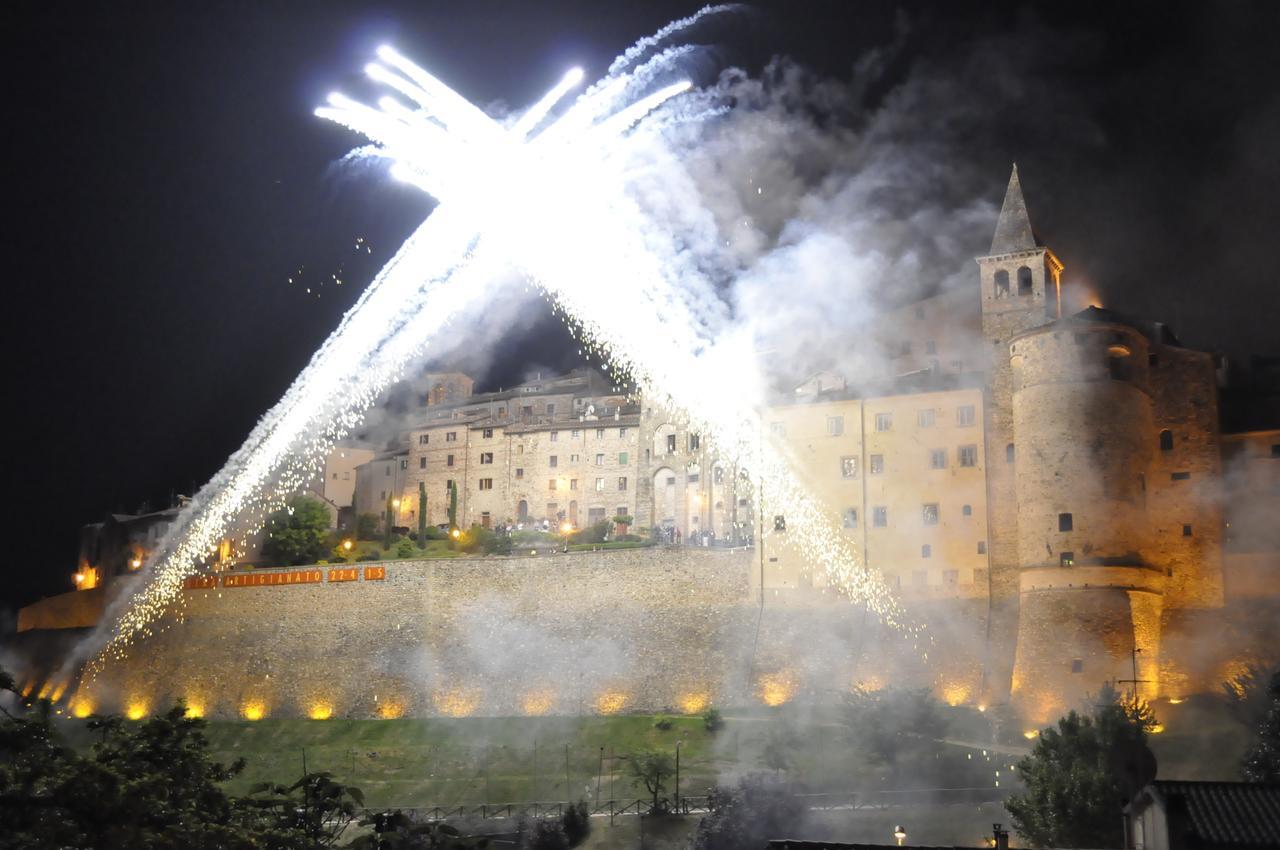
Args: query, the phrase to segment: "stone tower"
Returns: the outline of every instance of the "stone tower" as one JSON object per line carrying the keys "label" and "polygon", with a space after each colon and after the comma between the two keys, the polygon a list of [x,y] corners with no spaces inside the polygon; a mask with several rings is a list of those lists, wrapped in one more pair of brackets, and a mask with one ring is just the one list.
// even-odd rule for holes
{"label": "stone tower", "polygon": [[988,448],[989,516],[990,646],[984,685],[987,701],[1003,701],[1012,674],[1014,641],[1018,618],[1018,514],[1014,478],[1017,457],[1012,410],[1012,378],[1008,352],[1010,338],[1060,317],[1060,280],[1063,264],[1037,237],[1030,222],[1016,164],[1014,164],[989,254],[979,258],[982,328],[990,356],[987,370],[986,443]]}
{"label": "stone tower", "polygon": [[1017,657],[1012,684],[1013,697],[1034,723],[1042,722],[1063,706],[1076,706],[1087,693],[1097,693],[1103,681],[1142,682],[1137,692],[1149,698],[1155,694],[1166,571],[1148,563],[1143,554],[1149,544],[1147,476],[1156,439],[1150,369],[1150,343],[1144,331],[1116,313],[1093,309],[1014,336],[1009,344],[1016,457],[1016,486],[1020,606]]}

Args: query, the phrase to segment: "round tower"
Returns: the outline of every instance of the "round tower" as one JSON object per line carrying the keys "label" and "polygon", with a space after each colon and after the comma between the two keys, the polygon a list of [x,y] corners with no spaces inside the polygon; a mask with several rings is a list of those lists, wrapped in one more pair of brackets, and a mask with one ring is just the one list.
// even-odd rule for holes
{"label": "round tower", "polygon": [[1091,308],[1081,314],[1018,334],[1010,340],[1014,444],[1006,449],[1015,459],[1020,599],[1018,639],[1012,695],[1034,722],[1045,722],[1110,681],[1149,698],[1157,689],[1159,630],[1164,583],[1164,573],[1145,564],[1140,554],[1147,542],[1146,473],[1155,441],[1148,369],[1148,340],[1141,330],[1116,314]]}

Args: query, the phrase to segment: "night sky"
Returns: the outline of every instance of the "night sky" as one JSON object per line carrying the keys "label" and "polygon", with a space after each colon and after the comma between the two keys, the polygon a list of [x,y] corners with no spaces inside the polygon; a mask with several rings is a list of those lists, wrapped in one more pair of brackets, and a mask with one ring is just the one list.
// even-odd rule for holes
{"label": "night sky", "polygon": [[[572,64],[583,64],[590,80],[635,39],[698,7],[687,3],[275,3],[65,4],[21,2],[6,15],[5,229],[11,480],[13,502],[0,611],[71,587],[78,527],[111,511],[165,506],[171,492],[187,493],[210,477],[281,394],[389,255],[431,209],[421,193],[333,165],[357,139],[311,114],[330,89],[359,90],[362,67],[378,44],[389,40],[475,102],[522,106],[538,96]],[[1035,227],[1067,265],[1066,280],[1097,292],[1106,306],[1171,322],[1186,344],[1233,354],[1276,353],[1280,300],[1273,231],[1280,218],[1280,65],[1274,53],[1278,3],[910,3],[793,1],[782,5],[754,4],[694,32],[690,40],[709,46],[705,84],[729,64],[757,72],[777,53],[842,82],[869,51],[895,45],[865,97],[870,111],[913,73],[973,72],[975,55],[997,64],[1011,44],[1037,104],[1023,113],[1019,77],[972,106],[975,129],[965,166],[989,174],[989,200],[999,203],[1011,161],[1018,160]],[[549,315],[503,343],[485,384],[512,384],[532,362],[555,369],[576,365],[570,340]],[[1045,136],[1038,115],[1062,109],[1082,131]]]}

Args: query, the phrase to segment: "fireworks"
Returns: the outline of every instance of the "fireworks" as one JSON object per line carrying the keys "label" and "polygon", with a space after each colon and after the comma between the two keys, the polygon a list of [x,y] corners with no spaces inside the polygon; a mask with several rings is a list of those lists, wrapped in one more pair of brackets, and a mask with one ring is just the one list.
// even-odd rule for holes
{"label": "fireworks", "polygon": [[[633,380],[647,400],[679,414],[694,429],[714,436],[718,451],[751,471],[770,513],[785,514],[791,543],[837,588],[896,624],[901,612],[878,575],[866,569],[835,523],[797,484],[784,457],[762,438],[758,409],[764,393],[749,380],[724,381],[754,360],[746,334],[736,333],[686,289],[690,260],[674,257],[657,224],[628,192],[633,172],[647,162],[638,125],[697,119],[661,109],[691,86],[676,73],[685,48],[669,48],[640,63],[659,43],[717,9],[706,9],[640,42],[612,65],[608,76],[554,114],[583,76],[576,68],[512,125],[503,126],[392,48],[383,46],[365,72],[396,94],[382,97],[375,108],[335,93],[316,114],[346,126],[373,141],[357,154],[389,160],[392,175],[433,195],[440,205],[389,261],[277,405],[260,422],[243,445],[182,513],[148,565],[148,582],[121,607],[92,672],[109,658],[122,656],[181,595],[182,580],[215,556],[224,538],[244,538],[321,470],[324,457],[443,326],[486,297],[499,272],[515,269],[537,284],[574,331],[586,356],[606,365],[618,379]],[[617,293],[626,292],[631,309],[618,310]]]}

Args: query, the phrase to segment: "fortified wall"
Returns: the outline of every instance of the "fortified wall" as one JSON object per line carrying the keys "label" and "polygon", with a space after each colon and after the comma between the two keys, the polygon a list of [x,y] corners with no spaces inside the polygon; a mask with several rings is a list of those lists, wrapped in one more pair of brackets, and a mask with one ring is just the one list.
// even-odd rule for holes
{"label": "fortified wall", "polygon": [[[932,639],[888,629],[858,605],[828,597],[786,600],[751,589],[752,551],[675,547],[514,557],[411,561],[227,573],[190,580],[181,600],[154,631],[68,697],[71,713],[116,711],[140,717],[182,698],[199,715],[222,717],[579,714],[648,711],[698,712],[709,705],[776,704],[842,692],[859,683],[874,689],[889,683],[932,687],[956,705],[976,697],[980,689],[983,620],[980,609],[936,618]],[[964,638],[948,633],[947,622],[963,623]]]}

